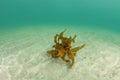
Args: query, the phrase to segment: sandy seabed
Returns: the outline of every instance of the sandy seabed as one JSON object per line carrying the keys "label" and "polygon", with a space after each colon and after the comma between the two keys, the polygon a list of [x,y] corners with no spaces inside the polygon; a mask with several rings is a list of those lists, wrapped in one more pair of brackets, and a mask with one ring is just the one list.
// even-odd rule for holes
{"label": "sandy seabed", "polygon": [[66,32],[65,33],[66,36],[74,36],[75,33],[77,35],[76,42],[77,43],[73,43],[73,47],[80,45],[85,43],[86,44],[85,48],[84,48],[78,52],[75,58],[75,63],[72,69],[69,69],[69,63],[64,62],[60,59],[52,59],[51,56],[46,53],[47,50],[50,50],[53,44],[53,38],[56,33],[59,33],[64,30],[64,28],[48,29],[47,30],[43,28],[36,29],[28,28],[22,28],[20,29],[1,33],[0,40],[0,80],[120,80],[120,40],[119,35],[116,34],[109,31],[102,30],[98,30],[80,29],[74,29],[68,28]]}

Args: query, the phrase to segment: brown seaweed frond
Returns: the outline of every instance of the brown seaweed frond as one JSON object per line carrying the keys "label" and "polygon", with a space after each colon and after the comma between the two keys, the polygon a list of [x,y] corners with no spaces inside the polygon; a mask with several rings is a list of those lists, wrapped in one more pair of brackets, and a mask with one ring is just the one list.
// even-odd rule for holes
{"label": "brown seaweed frond", "polygon": [[[76,36],[75,34],[74,37],[69,36],[71,37],[65,37],[63,36],[65,31],[67,30],[65,29],[64,31],[59,34],[56,34],[54,37],[54,43],[56,44],[53,45],[53,49],[49,51],[46,52],[49,53],[52,57],[53,58],[59,58],[59,57],[63,60],[67,62],[70,62],[70,59],[72,63],[71,66],[72,67],[74,63],[75,62],[74,57],[76,54],[76,52],[83,48],[84,48],[85,44],[82,45],[74,48],[72,48],[71,43],[73,42],[74,44]],[[68,56],[69,60],[65,59],[66,56]]]}

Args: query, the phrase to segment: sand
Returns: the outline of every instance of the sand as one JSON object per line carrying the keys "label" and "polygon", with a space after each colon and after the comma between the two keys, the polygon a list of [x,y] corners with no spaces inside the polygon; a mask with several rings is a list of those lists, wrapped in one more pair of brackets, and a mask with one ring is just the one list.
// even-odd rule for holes
{"label": "sand", "polygon": [[85,48],[84,48],[78,52],[75,58],[75,63],[72,69],[69,68],[69,63],[64,62],[60,59],[52,59],[51,56],[46,53],[46,51],[51,49],[51,47],[53,44],[53,38],[55,34],[60,32],[64,30],[65,28],[66,27],[52,28],[47,28],[43,27],[41,28],[35,27],[37,28],[32,28],[26,27],[28,28],[22,28],[15,30],[10,30],[6,32],[1,32],[0,41],[0,80],[120,80],[120,39],[118,34],[110,31],[108,30],[103,30],[80,28],[67,28],[67,30],[65,34],[67,36],[74,36],[75,33],[77,36],[76,41],[77,42],[73,44],[74,47],[85,43],[86,44]]}

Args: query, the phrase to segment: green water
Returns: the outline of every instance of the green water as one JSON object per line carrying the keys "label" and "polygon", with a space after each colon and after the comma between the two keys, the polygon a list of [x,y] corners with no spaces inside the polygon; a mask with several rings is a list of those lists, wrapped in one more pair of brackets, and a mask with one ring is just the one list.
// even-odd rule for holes
{"label": "green water", "polygon": [[[47,0],[5,0],[0,2],[0,80],[120,80],[119,75],[120,77],[120,8],[120,1],[118,0],[80,0],[51,0],[53,1]],[[75,63],[73,69],[69,69],[69,63],[64,62],[60,59],[52,59],[51,56],[46,53],[47,51],[52,49],[54,35],[59,33],[65,29],[68,29],[63,36],[73,36],[76,34],[77,36],[74,44],[73,42],[72,47],[75,47],[84,44],[86,44],[85,48],[77,52],[77,56],[75,56]]]}
{"label": "green water", "polygon": [[118,31],[118,29],[120,30],[120,10],[120,1],[118,0],[105,0],[107,1],[101,0],[97,0],[99,1],[93,0],[89,1],[89,0],[68,0],[51,0],[53,1],[47,0],[10,0],[6,0],[4,1],[0,1],[0,27],[10,27],[14,26],[15,27],[27,25],[31,25],[50,24],[55,25],[53,24],[60,25],[66,24],[69,25],[79,25],[88,26],[88,27],[92,26],[100,28],[104,28],[111,29],[115,31]]}

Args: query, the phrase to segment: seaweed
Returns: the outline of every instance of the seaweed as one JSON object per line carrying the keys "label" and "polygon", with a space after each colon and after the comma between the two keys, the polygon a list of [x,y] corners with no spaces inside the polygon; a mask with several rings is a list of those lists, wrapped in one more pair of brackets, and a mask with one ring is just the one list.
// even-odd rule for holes
{"label": "seaweed", "polygon": [[[46,52],[49,53],[52,57],[53,58],[59,58],[59,57],[66,62],[70,62],[71,60],[71,67],[72,67],[75,61],[74,56],[76,56],[76,52],[83,48],[85,45],[85,44],[79,46],[74,48],[72,48],[71,43],[74,43],[75,41],[76,35],[74,35],[74,37],[69,36],[71,37],[64,37],[63,35],[66,30],[66,28],[64,31],[59,34],[56,34],[54,37],[54,43],[56,43],[52,46],[53,48],[53,49]],[[65,58],[67,55],[69,59],[65,59]]]}

